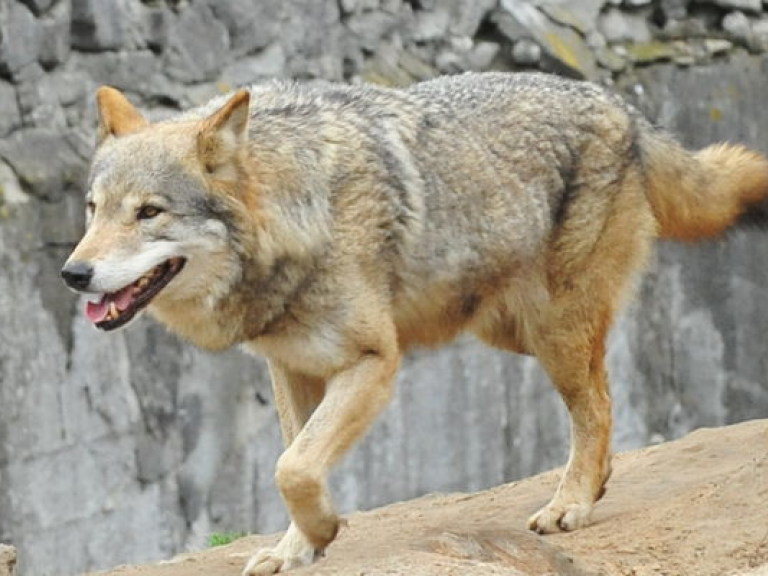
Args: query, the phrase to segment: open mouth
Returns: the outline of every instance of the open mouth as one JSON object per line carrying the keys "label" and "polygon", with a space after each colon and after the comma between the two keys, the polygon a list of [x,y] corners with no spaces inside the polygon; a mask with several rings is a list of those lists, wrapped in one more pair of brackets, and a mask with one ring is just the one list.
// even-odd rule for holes
{"label": "open mouth", "polygon": [[185,259],[179,257],[170,259],[150,270],[133,283],[115,292],[102,295],[98,302],[88,302],[86,309],[86,316],[99,328],[106,331],[114,330],[124,325],[136,316],[182,269],[185,263]]}

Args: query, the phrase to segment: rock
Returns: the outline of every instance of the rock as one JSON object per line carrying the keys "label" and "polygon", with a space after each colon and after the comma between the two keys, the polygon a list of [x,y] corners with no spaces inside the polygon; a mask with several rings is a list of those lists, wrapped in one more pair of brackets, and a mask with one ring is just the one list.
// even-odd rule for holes
{"label": "rock", "polygon": [[165,72],[173,79],[187,83],[211,80],[220,73],[223,66],[228,57],[229,39],[227,30],[223,23],[214,18],[210,8],[204,4],[194,4],[183,7],[172,21],[164,59]]}
{"label": "rock", "polygon": [[360,72],[360,79],[366,82],[385,86],[396,87],[403,87],[412,84],[416,79],[398,65],[400,64],[396,61],[394,62],[390,59],[378,55],[368,60]]}
{"label": "rock", "polygon": [[55,0],[19,0],[24,4],[37,16],[39,16],[47,10],[57,1]]}
{"label": "rock", "polygon": [[694,3],[713,5],[724,9],[733,10],[737,10],[756,13],[760,12],[762,9],[762,0],[694,0]]}
{"label": "rock", "polygon": [[475,35],[480,27],[482,22],[497,4],[497,0],[452,0],[446,3],[450,5],[450,33],[454,35],[471,37]]}
{"label": "rock", "polygon": [[587,45],[590,49],[595,50],[603,48],[607,46],[607,41],[603,35],[599,31],[595,30],[587,34],[585,38]]}
{"label": "rock", "polygon": [[415,14],[415,20],[413,25],[412,36],[413,40],[420,42],[434,41],[443,37],[447,32],[450,22],[450,15],[446,7],[439,7],[432,11],[417,11]]}
{"label": "rock", "polygon": [[136,471],[137,479],[143,483],[159,482],[166,477],[169,473],[180,465],[181,456],[177,442],[169,442],[166,437],[146,433],[139,436],[136,442]]}
{"label": "rock", "polygon": [[108,84],[120,89],[136,94],[150,95],[159,92],[168,81],[167,77],[171,73],[165,74],[162,70],[162,62],[149,50],[138,50],[134,51],[111,51],[95,53],[75,53],[70,59],[79,68],[87,72],[96,84]]}
{"label": "rock", "polygon": [[436,66],[439,71],[444,74],[454,74],[463,70],[464,69],[462,57],[450,50],[441,51],[436,57],[435,62]]}
{"label": "rock", "polygon": [[361,46],[365,49],[374,52],[379,45],[382,39],[391,33],[397,26],[400,20],[398,16],[382,12],[367,12],[360,14],[356,14],[347,19],[345,25],[356,37]]}
{"label": "rock", "polygon": [[687,17],[688,12],[687,7],[688,9],[689,0],[660,0],[660,6],[665,18],[668,20],[681,20]]}
{"label": "rock", "polygon": [[59,75],[45,73],[38,63],[33,63],[23,68],[17,75],[18,82],[17,89],[17,96],[23,120],[25,124],[44,126],[50,129],[66,129],[66,120],[59,102],[57,80]]}
{"label": "rock", "polygon": [[425,61],[409,51],[403,51],[399,53],[397,61],[400,68],[409,75],[416,81],[423,81],[437,76],[438,72],[435,68]]}
{"label": "rock", "polygon": [[653,62],[671,60],[680,53],[672,43],[668,43],[657,41],[651,42],[626,45],[627,54],[631,62],[638,64],[647,64]]}
{"label": "rock", "polygon": [[613,72],[618,72],[626,68],[627,62],[626,58],[621,56],[614,50],[607,47],[596,49],[596,55],[599,65]]}
{"label": "rock", "polygon": [[114,50],[122,47],[127,35],[124,25],[128,20],[126,11],[124,10],[122,0],[83,0],[72,3],[71,22],[71,35],[72,47],[80,50],[89,51]]}
{"label": "rock", "polygon": [[402,10],[403,4],[405,0],[378,0],[380,10],[393,14],[396,14]]}
{"label": "rock", "polygon": [[747,47],[751,47],[754,41],[752,29],[752,25],[749,19],[743,12],[734,11],[729,13],[723,18],[722,27],[729,39],[736,43],[740,44]]}
{"label": "rock", "polygon": [[452,36],[449,41],[452,49],[459,53],[464,54],[470,51],[473,47],[474,43],[472,38],[468,36]]}
{"label": "rock", "polygon": [[221,76],[222,81],[228,83],[233,87],[241,86],[271,78],[283,76],[285,72],[286,56],[282,46],[279,42],[275,42],[255,55],[241,58],[226,67]]}
{"label": "rock", "polygon": [[340,0],[340,9],[345,13],[361,12],[366,11],[371,11],[379,9],[381,0]]}
{"label": "rock", "polygon": [[15,74],[19,69],[37,60],[41,49],[41,26],[27,7],[19,2],[6,2],[0,3],[0,74],[8,76]]}
{"label": "rock", "polygon": [[280,29],[280,21],[282,14],[282,0],[260,0],[256,2],[244,2],[240,0],[206,0],[215,18],[223,22],[228,31],[230,40],[230,48],[234,55],[238,56],[250,54],[271,44]]}
{"label": "rock", "polygon": [[569,2],[565,2],[561,0],[537,0],[534,4],[551,19],[560,24],[574,28],[584,36],[595,29],[598,16],[605,3],[605,0],[582,0]]}
{"label": "rock", "polygon": [[16,573],[17,555],[16,549],[12,546],[0,544],[0,576],[15,576]]}
{"label": "rock", "polygon": [[469,69],[479,71],[487,69],[489,67],[500,50],[500,46],[497,42],[482,41],[477,43],[466,57]]}
{"label": "rock", "polygon": [[768,17],[764,17],[763,17],[752,24],[753,44],[758,51],[768,51]]}
{"label": "rock", "polygon": [[13,169],[23,187],[24,191],[48,202],[57,202],[70,189],[81,186],[85,175],[86,159],[77,154],[65,133],[43,128],[29,128],[15,131],[8,137],[0,141],[0,158],[4,159]]}
{"label": "rock", "polygon": [[[284,11],[281,21],[294,23],[289,26],[283,26],[280,41],[288,55],[286,69],[286,74],[300,78],[318,78],[328,80],[339,80],[343,79],[345,43],[355,43],[361,39],[349,36],[344,29],[338,3],[334,0],[291,0],[291,2],[280,1]],[[382,40],[394,42],[404,30],[407,10],[401,14],[386,14],[396,22],[387,31],[387,36]]]}
{"label": "rock", "polygon": [[710,56],[715,56],[727,53],[727,52],[733,48],[732,42],[722,39],[714,39],[708,38],[704,40],[704,45],[705,49]]}
{"label": "rock", "polygon": [[21,126],[22,119],[16,95],[16,91],[13,85],[0,79],[0,138],[4,138],[13,130]]}
{"label": "rock", "polygon": [[139,28],[146,44],[150,49],[157,53],[163,52],[167,44],[171,26],[172,16],[169,10],[162,6],[145,6],[140,16]]}
{"label": "rock", "polygon": [[597,68],[594,55],[581,36],[568,27],[557,24],[548,18],[533,5],[515,0],[501,0],[500,9],[505,12],[525,30],[554,61],[556,65],[565,69],[571,73],[588,79],[597,77]]}
{"label": "rock", "polygon": [[541,47],[535,42],[526,39],[522,39],[515,43],[512,49],[512,57],[514,62],[519,65],[526,66],[535,66],[541,61]]}
{"label": "rock", "polygon": [[[685,40],[691,38],[706,38],[711,34],[714,24],[707,18],[696,16],[698,17],[691,17],[680,20],[668,20],[659,35],[659,39],[667,40],[676,39]],[[719,18],[717,23],[719,24]]]}
{"label": "rock", "polygon": [[47,70],[66,62],[71,50],[71,5],[67,2],[59,2],[40,20],[41,28],[41,40],[39,56],[39,62]]}
{"label": "rock", "polygon": [[648,21],[647,14],[643,12],[629,12],[619,9],[611,7],[601,14],[598,21],[598,28],[605,38],[610,43],[646,43],[651,41],[653,36]]}

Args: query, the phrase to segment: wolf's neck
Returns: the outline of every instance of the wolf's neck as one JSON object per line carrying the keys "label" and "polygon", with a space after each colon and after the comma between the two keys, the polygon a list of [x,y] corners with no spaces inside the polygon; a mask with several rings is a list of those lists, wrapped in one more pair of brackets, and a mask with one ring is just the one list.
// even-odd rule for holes
{"label": "wolf's neck", "polygon": [[254,261],[243,260],[242,277],[233,288],[232,292],[217,307],[218,320],[227,323],[227,318],[239,325],[239,342],[249,341],[261,337],[278,333],[288,328],[295,313],[295,308],[302,305],[304,294],[312,284],[316,274],[317,264],[313,259],[296,259],[284,257],[275,260],[269,267],[264,268]]}
{"label": "wolf's neck", "polygon": [[256,261],[243,259],[241,277],[213,301],[209,296],[163,303],[150,309],[153,316],[170,330],[199,347],[209,350],[221,350],[265,336],[278,334],[288,329],[296,307],[301,306],[303,294],[312,283],[314,265],[284,258],[266,267]]}

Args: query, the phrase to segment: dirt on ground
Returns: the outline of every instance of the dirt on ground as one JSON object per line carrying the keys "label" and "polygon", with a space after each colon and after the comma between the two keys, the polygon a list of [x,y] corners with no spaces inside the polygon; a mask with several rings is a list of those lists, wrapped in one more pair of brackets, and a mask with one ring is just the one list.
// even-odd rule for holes
{"label": "dirt on ground", "polygon": [[[733,575],[768,576],[768,419],[716,429],[700,429],[683,439],[615,456],[614,471],[605,496],[595,509],[593,526],[578,531],[542,537],[524,530],[527,517],[550,499],[562,470],[557,470],[474,494],[439,494],[347,516],[348,523],[322,560],[312,566],[290,572],[298,576],[307,574],[351,576],[390,574],[427,575],[527,575],[684,576]],[[225,546],[183,555],[155,566],[123,566],[106,573],[112,576],[238,576],[250,552],[276,542],[278,535],[247,537]]]}

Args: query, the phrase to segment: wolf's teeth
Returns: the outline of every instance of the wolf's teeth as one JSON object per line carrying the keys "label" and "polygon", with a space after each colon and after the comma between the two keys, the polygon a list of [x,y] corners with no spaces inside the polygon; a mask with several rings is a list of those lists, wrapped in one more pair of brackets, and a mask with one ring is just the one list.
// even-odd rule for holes
{"label": "wolf's teeth", "polygon": [[109,311],[109,316],[113,318],[117,318],[119,315],[119,311],[115,302],[113,301],[114,302],[110,302]]}
{"label": "wolf's teeth", "polygon": [[149,284],[150,280],[147,276],[142,276],[137,282],[137,286],[140,290],[143,289]]}

